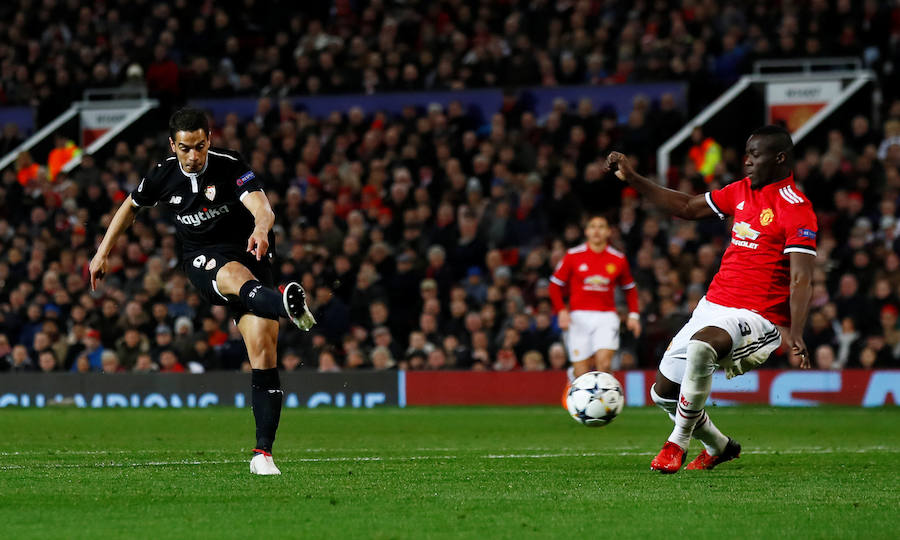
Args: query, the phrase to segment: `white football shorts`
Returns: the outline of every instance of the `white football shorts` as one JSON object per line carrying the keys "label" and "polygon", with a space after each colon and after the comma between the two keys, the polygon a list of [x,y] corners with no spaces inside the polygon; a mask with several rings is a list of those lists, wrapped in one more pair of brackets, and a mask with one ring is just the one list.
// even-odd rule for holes
{"label": "white football shorts", "polygon": [[680,384],[685,373],[687,345],[694,334],[704,328],[710,326],[723,329],[731,335],[733,346],[728,357],[719,361],[719,365],[726,371],[726,377],[730,379],[752,369],[766,361],[771,353],[778,348],[782,340],[780,331],[775,325],[757,313],[746,309],[721,306],[707,301],[705,295],[698,303],[690,319],[675,336],[663,356],[659,369],[666,378]]}
{"label": "white football shorts", "polygon": [[571,322],[568,331],[563,333],[563,337],[571,362],[583,361],[591,357],[598,351],[604,349],[618,351],[619,343],[620,319],[617,313],[610,311],[606,312],[596,311],[577,310],[570,313]]}

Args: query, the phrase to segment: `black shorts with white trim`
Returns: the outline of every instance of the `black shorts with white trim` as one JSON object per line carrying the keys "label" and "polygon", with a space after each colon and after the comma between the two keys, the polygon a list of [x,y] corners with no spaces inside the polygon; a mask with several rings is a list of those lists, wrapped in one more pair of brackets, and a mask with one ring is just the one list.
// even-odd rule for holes
{"label": "black shorts with white trim", "polygon": [[274,287],[274,279],[272,269],[273,252],[269,251],[259,262],[254,255],[243,250],[236,246],[211,246],[205,248],[184,253],[182,265],[185,273],[204,301],[214,305],[228,306],[235,321],[239,321],[242,316],[249,312],[237,295],[225,295],[221,293],[216,282],[217,273],[224,265],[230,262],[238,262],[247,268],[257,280],[267,287]]}

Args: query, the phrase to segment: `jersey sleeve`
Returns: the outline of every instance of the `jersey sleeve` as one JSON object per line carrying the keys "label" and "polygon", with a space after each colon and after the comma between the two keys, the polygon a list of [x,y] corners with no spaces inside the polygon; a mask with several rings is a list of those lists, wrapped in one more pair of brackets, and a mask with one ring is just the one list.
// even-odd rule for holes
{"label": "jersey sleeve", "polygon": [[620,272],[617,278],[617,283],[620,288],[624,290],[631,289],[635,287],[635,283],[632,275],[630,270],[630,266],[627,261],[628,260],[623,259]]}
{"label": "jersey sleeve", "polygon": [[618,276],[618,286],[624,291],[627,304],[628,304],[629,312],[635,314],[639,312],[639,307],[638,296],[635,282],[630,271],[630,266],[626,260],[623,260],[622,269]]}
{"label": "jersey sleeve", "polygon": [[549,293],[553,309],[554,314],[565,308],[564,294],[571,274],[571,265],[567,254],[560,261],[550,279]]}
{"label": "jersey sleeve", "polygon": [[783,253],[788,254],[793,252],[804,253],[816,256],[817,239],[817,218],[809,202],[791,209],[787,216],[785,224],[785,243]]}
{"label": "jersey sleeve", "polygon": [[150,207],[154,206],[159,202],[164,181],[164,175],[162,172],[164,168],[160,163],[142,179],[138,186],[131,194],[132,205],[137,208]]}
{"label": "jersey sleeve", "polygon": [[549,279],[550,282],[560,287],[566,287],[571,276],[572,267],[569,256],[565,255],[558,264],[555,270]]}
{"label": "jersey sleeve", "polygon": [[242,157],[236,153],[237,160],[232,167],[234,178],[233,180],[236,194],[241,201],[250,193],[256,191],[262,191],[263,187],[262,183]]}
{"label": "jersey sleeve", "polygon": [[705,193],[706,202],[719,218],[720,220],[724,220],[728,215],[734,215],[736,202],[735,202],[737,191],[741,182],[734,182],[717,190]]}

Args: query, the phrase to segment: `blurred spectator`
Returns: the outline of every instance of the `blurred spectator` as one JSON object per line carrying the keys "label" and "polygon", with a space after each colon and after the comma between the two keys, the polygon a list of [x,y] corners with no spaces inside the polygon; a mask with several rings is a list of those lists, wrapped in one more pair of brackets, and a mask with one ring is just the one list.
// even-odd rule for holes
{"label": "blurred spectator", "polygon": [[391,351],[388,347],[382,346],[376,346],[370,354],[370,362],[374,370],[384,370],[393,368],[396,364],[395,360]]}
{"label": "blurred spectator", "polygon": [[834,369],[836,365],[834,349],[828,344],[824,344],[814,348],[814,364],[816,369],[825,370]]}
{"label": "blurred spectator", "polygon": [[137,356],[133,369],[132,367],[132,372],[137,373],[150,373],[159,371],[159,366],[153,362],[151,355],[148,353],[141,353]]}
{"label": "blurred spectator", "polygon": [[529,350],[523,357],[523,371],[541,371],[545,369],[545,363],[542,354],[535,350]]}
{"label": "blurred spectator", "polygon": [[339,372],[341,369],[333,352],[328,349],[324,349],[318,353],[318,366],[317,370],[320,372]]}
{"label": "blurred spectator", "polygon": [[128,370],[132,369],[136,363],[138,355],[148,352],[150,348],[147,338],[136,328],[132,327],[126,329],[123,336],[116,341],[116,352],[120,362],[123,367]]}
{"label": "blurred spectator", "polygon": [[60,367],[58,363],[56,355],[52,349],[47,349],[40,352],[38,356],[38,367],[41,373],[48,373],[60,371]]}
{"label": "blurred spectator", "polygon": [[293,371],[300,369],[302,362],[300,357],[294,350],[289,350],[284,353],[281,357],[281,366],[283,370],[288,372]]}
{"label": "blurred spectator", "polygon": [[184,366],[180,363],[179,358],[174,349],[166,348],[159,352],[159,373],[181,373],[185,372]]}
{"label": "blurred spectator", "polygon": [[112,373],[119,373],[127,371],[120,363],[118,356],[113,350],[105,350],[101,356],[102,372],[107,374]]}

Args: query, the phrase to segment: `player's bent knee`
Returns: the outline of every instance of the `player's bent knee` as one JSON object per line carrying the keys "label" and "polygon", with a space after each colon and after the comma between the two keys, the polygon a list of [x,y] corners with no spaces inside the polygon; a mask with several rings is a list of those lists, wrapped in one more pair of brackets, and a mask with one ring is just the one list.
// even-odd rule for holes
{"label": "player's bent knee", "polygon": [[712,326],[708,326],[696,332],[691,338],[692,341],[699,341],[708,344],[716,354],[718,358],[725,358],[730,353],[733,346],[731,336],[724,329]]}
{"label": "player's bent knee", "polygon": [[216,284],[218,288],[223,294],[230,295],[239,295],[241,286],[248,281],[255,279],[252,273],[245,266],[235,260],[223,265],[216,275]]}
{"label": "player's bent knee", "polygon": [[691,339],[687,347],[687,358],[685,374],[685,380],[703,378],[711,376],[717,368],[717,353],[712,345],[704,341]]}

